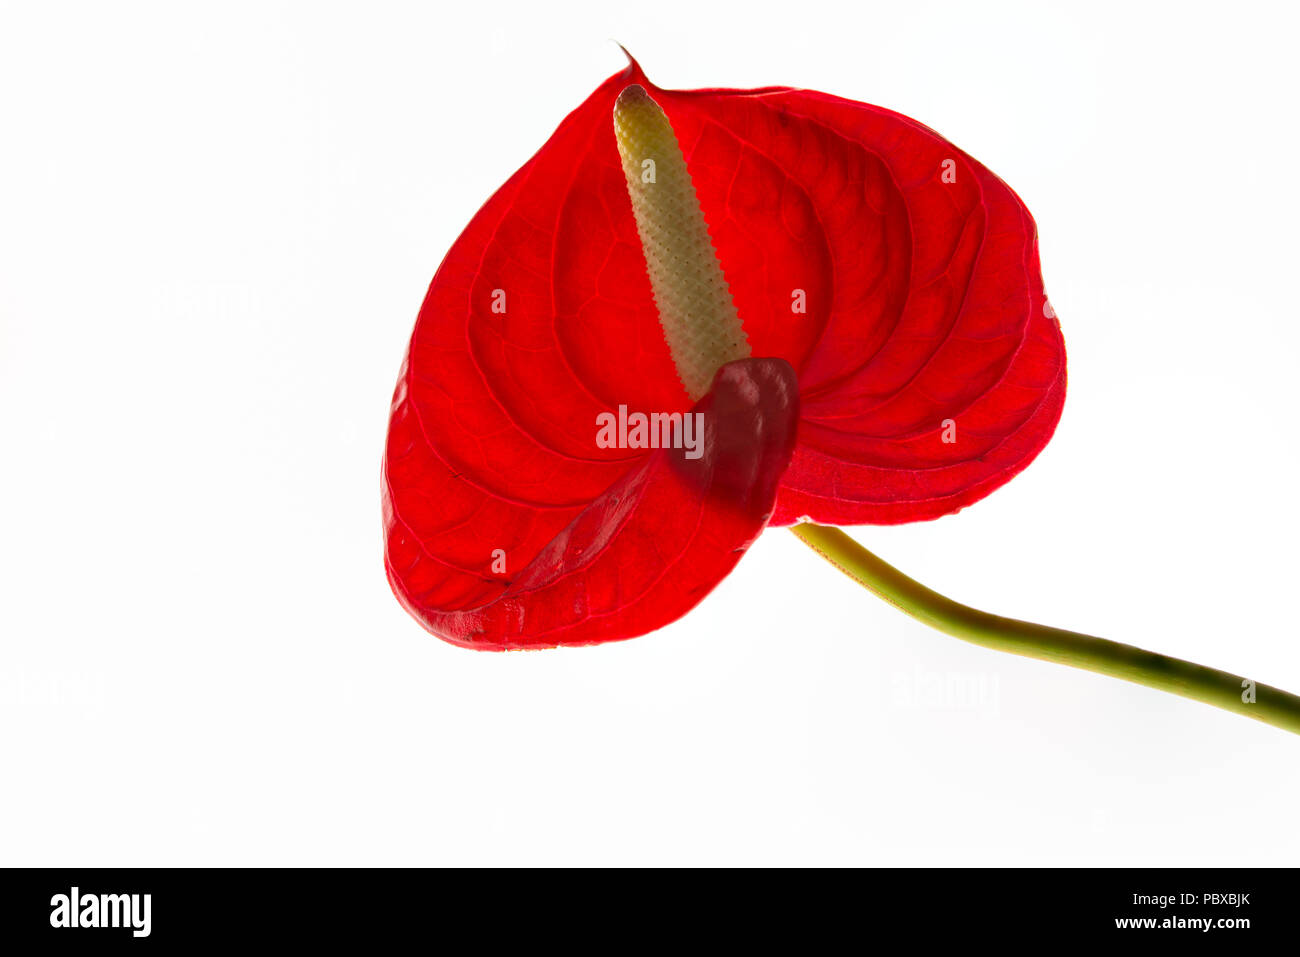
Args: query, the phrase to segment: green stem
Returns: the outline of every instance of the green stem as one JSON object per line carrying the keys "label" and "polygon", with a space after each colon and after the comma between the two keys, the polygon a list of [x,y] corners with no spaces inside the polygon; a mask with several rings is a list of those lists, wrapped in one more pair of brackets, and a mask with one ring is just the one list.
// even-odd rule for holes
{"label": "green stem", "polygon": [[1104,674],[1199,701],[1300,734],[1300,697],[1238,676],[1105,639],[990,614],[959,603],[925,587],[874,555],[837,527],[803,524],[791,527],[796,536],[854,580],[909,615],[941,631],[977,645]]}

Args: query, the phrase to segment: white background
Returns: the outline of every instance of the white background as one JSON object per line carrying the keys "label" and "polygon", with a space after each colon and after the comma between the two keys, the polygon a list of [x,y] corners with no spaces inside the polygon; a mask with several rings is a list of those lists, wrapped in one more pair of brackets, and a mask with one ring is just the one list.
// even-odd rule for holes
{"label": "white background", "polygon": [[623,59],[611,39],[627,44],[660,86],[802,85],[889,106],[932,125],[1011,182],[1038,218],[1046,283],[1070,348],[1070,392],[1057,438],[1025,475],[963,514],[920,526],[857,530],[861,541],[924,582],[982,608],[1117,638],[1300,691],[1296,556],[1297,160],[1295,27],[1284,7],[928,4],[691,3],[631,4],[3,4],[0,46],[0,863],[54,865],[507,863],[1296,864],[1300,738],[1211,708],[1097,676],[977,649],[914,624],[835,573],[786,532],[772,530],[700,609],[651,637],[595,648],[503,656],[466,652],[427,636],[391,598],[381,566],[379,467],[391,390],[423,292],[441,257],[479,205]]}

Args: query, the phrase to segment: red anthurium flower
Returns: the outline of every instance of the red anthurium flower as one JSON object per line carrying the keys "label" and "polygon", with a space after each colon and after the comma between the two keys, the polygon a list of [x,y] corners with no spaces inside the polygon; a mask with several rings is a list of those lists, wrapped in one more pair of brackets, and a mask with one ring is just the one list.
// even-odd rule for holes
{"label": "red anthurium flower", "polygon": [[[894,523],[933,519],[975,502],[1025,468],[1051,437],[1065,398],[1065,356],[1060,330],[1043,294],[1034,221],[1009,186],[923,124],[894,112],[812,91],[789,89],[670,91],[653,86],[635,63],[600,86],[476,215],[440,266],[423,305],[394,397],[383,480],[387,575],[401,603],[431,632],[461,645],[489,649],[590,643],[642,635],[683,615],[726,575],[766,525]],[[643,86],[671,122],[732,303],[749,346],[693,392],[667,336],[629,190],[636,171],[621,158],[611,113],[622,90]],[[666,449],[649,442],[671,417],[688,441]]]}

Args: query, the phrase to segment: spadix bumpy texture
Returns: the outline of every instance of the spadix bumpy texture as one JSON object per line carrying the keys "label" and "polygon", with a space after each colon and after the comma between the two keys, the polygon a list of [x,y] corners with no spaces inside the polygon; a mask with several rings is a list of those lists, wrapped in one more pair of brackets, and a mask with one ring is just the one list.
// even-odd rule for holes
{"label": "spadix bumpy texture", "polygon": [[631,202],[663,333],[682,382],[693,401],[706,394],[718,369],[727,362],[750,357],[749,344],[723,274],[681,150],[667,116],[641,85],[630,85],[620,93],[613,110],[614,126]]}

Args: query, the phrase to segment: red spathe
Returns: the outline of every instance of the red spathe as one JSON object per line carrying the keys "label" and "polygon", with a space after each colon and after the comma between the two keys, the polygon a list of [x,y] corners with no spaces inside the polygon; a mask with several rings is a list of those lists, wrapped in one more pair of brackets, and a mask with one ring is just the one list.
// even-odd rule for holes
{"label": "red spathe", "polygon": [[[383,482],[387,570],[398,599],[432,632],[462,645],[491,648],[587,643],[641,635],[686,613],[731,569],[764,523],[889,524],[936,518],[967,506],[1015,476],[1046,445],[1059,419],[1065,392],[1065,346],[1043,292],[1034,222],[1021,201],[1000,179],[930,129],[898,113],[812,91],[786,89],[674,91],[655,88],[634,63],[602,85],[480,210],[444,259],[422,307],[394,399]],[[646,87],[673,123],[754,356],[770,361],[732,364],[700,409],[748,395],[764,424],[737,418],[736,449],[723,420],[711,412],[712,445],[697,463],[675,450],[600,448],[595,441],[596,416],[624,407],[645,414],[690,410],[661,333],[613,133],[611,111],[617,94],[633,81]],[[678,473],[696,465],[750,477],[723,482],[708,494]],[[721,507],[723,486],[745,505]]]}

